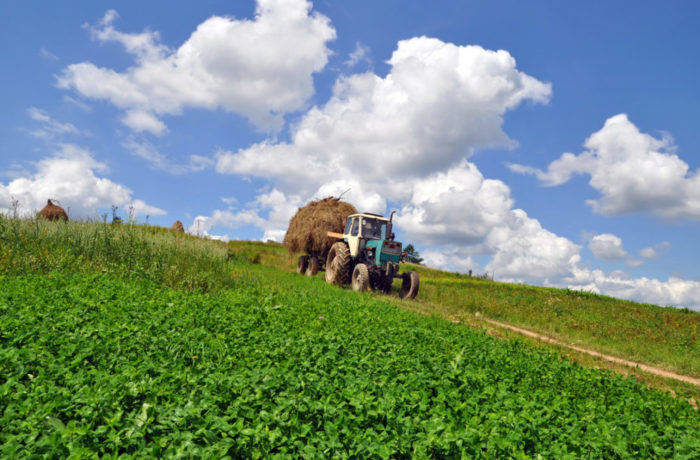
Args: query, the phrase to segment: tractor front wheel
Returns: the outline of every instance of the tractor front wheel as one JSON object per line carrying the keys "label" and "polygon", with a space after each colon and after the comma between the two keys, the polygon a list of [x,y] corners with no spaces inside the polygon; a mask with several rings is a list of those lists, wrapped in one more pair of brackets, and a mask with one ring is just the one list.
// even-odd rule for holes
{"label": "tractor front wheel", "polygon": [[349,276],[350,262],[350,252],[348,246],[343,242],[335,242],[329,251],[326,261],[325,281],[329,283],[340,285],[346,284]]}
{"label": "tractor front wheel", "polygon": [[403,274],[402,287],[401,285],[400,296],[402,298],[406,298],[411,299],[415,298],[418,292],[419,288],[419,277],[417,273],[411,270],[410,272]]}
{"label": "tractor front wheel", "polygon": [[296,270],[298,274],[304,274],[307,268],[307,256],[301,255],[298,259]]}
{"label": "tractor front wheel", "polygon": [[362,263],[358,263],[355,267],[352,274],[352,289],[355,291],[366,291],[369,286],[369,274],[368,269],[366,265]]}

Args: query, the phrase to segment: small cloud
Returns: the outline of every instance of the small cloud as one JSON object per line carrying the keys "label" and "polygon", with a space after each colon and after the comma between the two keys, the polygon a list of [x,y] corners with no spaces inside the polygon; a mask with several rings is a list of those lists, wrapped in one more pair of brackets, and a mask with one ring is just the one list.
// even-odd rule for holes
{"label": "small cloud", "polygon": [[103,17],[99,22],[100,25],[105,26],[109,25],[119,18],[119,15],[117,11],[113,9],[111,9],[107,11]]}
{"label": "small cloud", "polygon": [[192,172],[198,172],[213,166],[214,164],[214,159],[209,157],[197,155],[190,155],[187,163],[181,164],[173,163],[168,156],[160,152],[154,144],[144,141],[138,141],[133,137],[129,137],[122,145],[133,155],[141,158],[151,163],[152,168],[176,175]]}
{"label": "small cloud", "polygon": [[343,63],[343,65],[350,68],[354,67],[361,62],[366,62],[371,65],[370,48],[364,45],[359,42],[357,42],[354,50],[350,54],[348,60]]}
{"label": "small cloud", "polygon": [[629,258],[625,261],[625,263],[628,268],[636,268],[642,265],[645,261],[639,259]]}
{"label": "small cloud", "polygon": [[660,252],[666,251],[671,245],[671,243],[667,241],[665,241],[655,246],[656,250]]}
{"label": "small cloud", "polygon": [[607,233],[604,234],[596,235],[589,241],[589,248],[596,258],[604,260],[619,260],[627,256],[627,252],[623,247],[622,240],[615,235]]}
{"label": "small cloud", "polygon": [[42,47],[39,52],[40,56],[47,61],[54,61],[54,62],[59,60],[59,57]]}
{"label": "small cloud", "polygon": [[90,135],[89,131],[80,130],[70,123],[62,123],[52,118],[47,111],[35,107],[31,107],[27,109],[28,116],[33,120],[41,124],[40,129],[28,130],[29,134],[35,137],[45,139],[51,139],[58,136],[67,135],[83,135],[88,136]]}
{"label": "small cloud", "polygon": [[17,162],[12,162],[9,166],[7,170],[0,172],[0,176],[7,177],[11,179],[15,179],[28,176],[31,173],[24,166]]}
{"label": "small cloud", "polygon": [[122,118],[121,122],[136,132],[141,132],[146,131],[160,137],[169,131],[164,123],[149,112],[138,110],[127,111],[126,116]]}
{"label": "small cloud", "polygon": [[670,242],[666,241],[658,244],[653,247],[648,247],[640,250],[638,253],[639,256],[644,258],[651,259],[655,258],[659,255],[667,250],[670,246]]}
{"label": "small cloud", "polygon": [[63,99],[66,103],[72,104],[84,111],[87,112],[92,112],[92,107],[83,101],[79,99],[74,98],[70,96],[66,95]]}

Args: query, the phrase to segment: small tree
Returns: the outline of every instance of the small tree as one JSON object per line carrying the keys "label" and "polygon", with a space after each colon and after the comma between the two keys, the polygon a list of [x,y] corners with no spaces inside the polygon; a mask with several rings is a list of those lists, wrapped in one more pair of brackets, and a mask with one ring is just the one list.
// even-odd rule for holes
{"label": "small tree", "polygon": [[406,261],[417,264],[421,264],[424,259],[420,257],[420,253],[415,248],[412,244],[409,244],[403,249],[406,254]]}

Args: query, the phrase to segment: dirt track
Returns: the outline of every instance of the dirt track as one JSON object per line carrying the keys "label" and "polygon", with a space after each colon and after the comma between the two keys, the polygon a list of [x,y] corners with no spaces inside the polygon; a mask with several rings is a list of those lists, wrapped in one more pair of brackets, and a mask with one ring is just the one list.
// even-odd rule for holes
{"label": "dirt track", "polygon": [[[560,341],[551,337],[508,324],[485,318],[477,313],[476,317],[478,321],[484,322],[500,328],[510,330],[518,333],[538,340],[567,348],[596,357],[611,362],[638,369],[651,374],[684,382],[700,387],[700,379],[676,373],[652,366],[608,355],[592,350],[580,347]],[[428,315],[428,311],[409,307],[405,305],[403,307],[421,314]],[[459,319],[447,317],[454,323],[463,323]],[[698,408],[697,403],[692,399],[688,401],[696,408]]]}
{"label": "dirt track", "polygon": [[603,359],[612,362],[638,368],[646,372],[664,377],[673,379],[700,386],[700,379],[675,373],[651,366],[627,360],[604,354],[598,352],[562,342],[547,336],[535,333],[518,327],[481,317],[480,320],[499,327],[517,332],[544,342],[551,343],[565,347]]}

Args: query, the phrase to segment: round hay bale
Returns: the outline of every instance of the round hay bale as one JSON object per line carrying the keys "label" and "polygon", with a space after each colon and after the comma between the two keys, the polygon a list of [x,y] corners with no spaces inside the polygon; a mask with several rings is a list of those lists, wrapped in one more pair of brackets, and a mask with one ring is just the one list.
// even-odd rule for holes
{"label": "round hay bale", "polygon": [[184,227],[181,221],[177,220],[171,227],[171,230],[173,230],[180,233],[184,233]]}
{"label": "round hay bale", "polygon": [[59,206],[54,204],[51,199],[49,199],[46,206],[37,214],[37,218],[38,217],[44,218],[51,221],[56,221],[60,220],[67,221],[69,220],[68,216],[65,210]]}
{"label": "round hay bale", "polygon": [[327,236],[328,231],[342,233],[348,216],[358,212],[354,206],[335,197],[329,197],[311,202],[299,209],[290,221],[289,226],[283,241],[290,253],[302,252],[313,255],[325,255],[336,240]]}

